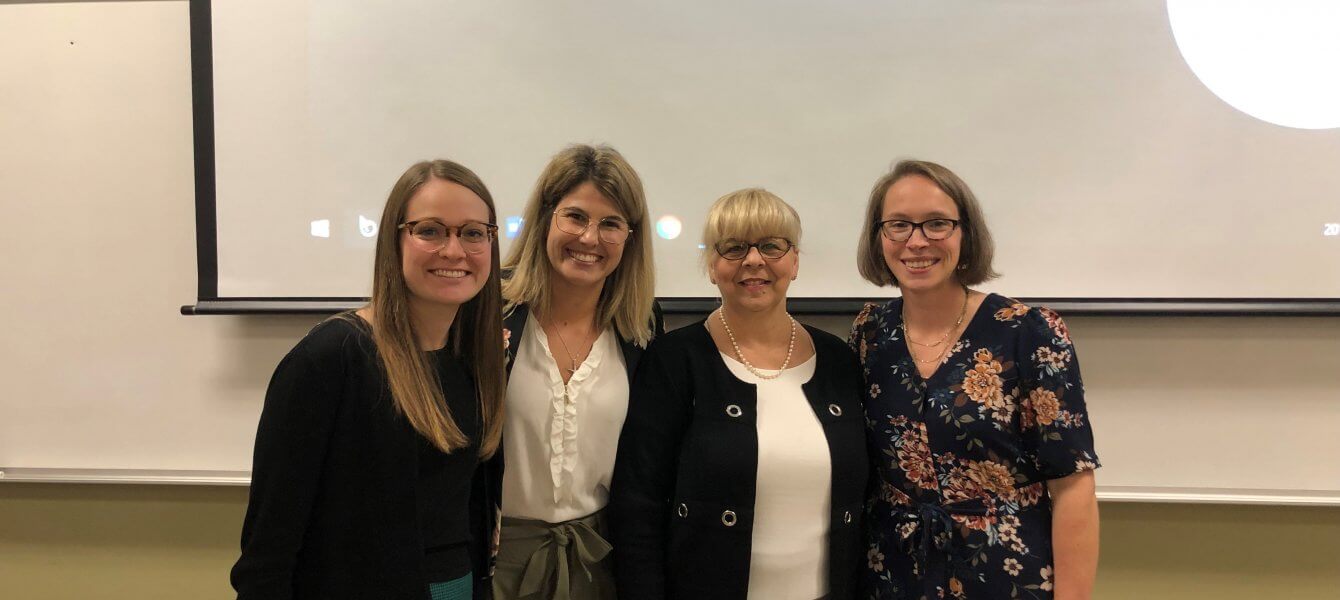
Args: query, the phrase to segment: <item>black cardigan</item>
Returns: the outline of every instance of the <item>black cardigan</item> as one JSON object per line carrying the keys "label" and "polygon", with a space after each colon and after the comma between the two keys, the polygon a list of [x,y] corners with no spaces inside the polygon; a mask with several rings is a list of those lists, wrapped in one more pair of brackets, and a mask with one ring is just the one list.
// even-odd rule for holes
{"label": "black cardigan", "polygon": [[[250,498],[242,534],[242,554],[230,575],[239,599],[427,599],[428,589],[422,570],[425,551],[417,514],[417,484],[421,437],[395,409],[369,332],[364,326],[333,318],[316,326],[280,363],[271,382],[258,427]],[[490,533],[471,522],[472,539],[485,540]]]}
{"label": "black cardigan", "polygon": [[[477,577],[474,596],[475,600],[487,600],[492,598],[491,583],[496,561],[497,541],[497,529],[500,525],[502,486],[505,462],[501,443],[493,458],[481,464],[477,471],[472,485],[471,508],[472,531],[482,530],[493,530],[493,535],[477,540],[471,552]],[[506,343],[505,365],[509,380],[516,353],[516,349],[526,326],[529,308],[522,304],[513,308],[504,318],[503,324]],[[619,341],[630,383],[644,349],[621,335]],[[653,335],[658,336],[664,332],[663,315],[658,303],[653,305]]]}
{"label": "black cardigan", "polygon": [[[742,599],[747,597],[757,470],[756,387],[736,379],[724,363],[703,321],[658,337],[644,355],[635,378],[615,466],[610,510],[617,583],[621,600],[664,599]],[[844,342],[830,334],[807,326],[817,352],[815,375],[802,388],[822,426],[829,445],[832,472],[828,565],[830,599],[852,599],[863,557],[860,530],[863,502],[869,476],[861,398],[862,377],[858,361]]]}

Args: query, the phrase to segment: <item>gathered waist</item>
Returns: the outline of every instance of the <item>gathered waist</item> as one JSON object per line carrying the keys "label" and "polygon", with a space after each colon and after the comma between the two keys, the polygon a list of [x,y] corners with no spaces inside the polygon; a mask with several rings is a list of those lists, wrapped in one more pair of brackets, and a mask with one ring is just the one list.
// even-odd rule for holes
{"label": "gathered waist", "polygon": [[582,518],[560,523],[512,517],[502,517],[501,544],[528,547],[529,555],[521,577],[520,597],[533,597],[551,586],[554,600],[569,600],[571,586],[569,578],[575,575],[591,580],[597,565],[611,552],[612,547],[605,537],[607,532],[604,510]]}

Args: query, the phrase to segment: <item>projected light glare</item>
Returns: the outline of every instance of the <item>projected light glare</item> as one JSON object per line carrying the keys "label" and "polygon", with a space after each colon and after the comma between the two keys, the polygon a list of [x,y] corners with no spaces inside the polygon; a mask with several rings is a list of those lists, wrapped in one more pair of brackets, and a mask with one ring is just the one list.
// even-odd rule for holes
{"label": "projected light glare", "polygon": [[1178,47],[1190,69],[1211,92],[1237,110],[1269,123],[1300,129],[1326,129],[1340,127],[1340,3],[1333,0],[1275,0],[1269,1],[1167,0],[1170,27]]}
{"label": "projected light glare", "polygon": [[519,234],[524,221],[520,216],[510,216],[505,219],[504,232],[505,237],[509,239],[515,238]]}
{"label": "projected light glare", "polygon": [[1326,223],[1323,227],[1323,236],[1332,237],[1340,237],[1340,223]]}
{"label": "projected light glare", "polygon": [[359,233],[366,238],[371,238],[377,235],[378,224],[375,220],[369,219],[360,214],[358,219],[359,229]]}
{"label": "projected light glare", "polygon": [[326,219],[321,219],[319,220],[314,220],[310,222],[310,233],[312,237],[325,238],[330,238],[330,220]]}
{"label": "projected light glare", "polygon": [[682,220],[672,215],[664,215],[656,223],[656,230],[658,235],[662,238],[668,240],[672,240],[677,238],[681,235],[683,228]]}

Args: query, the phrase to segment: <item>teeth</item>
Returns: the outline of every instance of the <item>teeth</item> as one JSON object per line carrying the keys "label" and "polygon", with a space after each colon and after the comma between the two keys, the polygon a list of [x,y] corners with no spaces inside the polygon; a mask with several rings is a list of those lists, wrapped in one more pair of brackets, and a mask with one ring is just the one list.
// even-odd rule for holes
{"label": "teeth", "polygon": [[908,267],[916,269],[926,268],[932,265],[937,261],[933,260],[925,260],[909,261],[905,260],[904,262]]}
{"label": "teeth", "polygon": [[583,253],[572,251],[568,251],[571,257],[578,261],[586,263],[592,263],[597,262],[601,258],[599,255]]}
{"label": "teeth", "polygon": [[441,277],[452,278],[460,278],[465,276],[466,272],[463,270],[456,270],[436,269],[430,271],[433,275]]}

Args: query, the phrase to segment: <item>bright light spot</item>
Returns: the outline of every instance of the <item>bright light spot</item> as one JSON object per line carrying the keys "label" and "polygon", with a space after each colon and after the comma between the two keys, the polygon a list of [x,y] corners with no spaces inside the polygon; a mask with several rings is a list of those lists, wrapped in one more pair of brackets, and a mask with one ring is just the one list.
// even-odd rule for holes
{"label": "bright light spot", "polygon": [[377,221],[364,217],[363,215],[359,215],[359,231],[362,236],[366,238],[372,238],[377,234],[378,226]]}
{"label": "bright light spot", "polygon": [[677,217],[670,215],[665,215],[658,220],[656,224],[656,230],[659,236],[664,239],[671,240],[676,239],[682,232],[683,226],[681,221]]}
{"label": "bright light spot", "polygon": [[312,237],[326,238],[330,238],[330,220],[325,219],[311,221],[310,226],[310,233]]}
{"label": "bright light spot", "polygon": [[509,239],[515,238],[519,233],[523,224],[523,220],[522,217],[516,216],[510,216],[505,219],[504,235]]}
{"label": "bright light spot", "polygon": [[1304,129],[1340,128],[1340,2],[1325,0],[1167,0],[1169,21],[1177,44],[1189,67],[1207,88],[1232,107],[1261,120],[1283,126]]}

